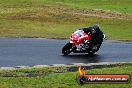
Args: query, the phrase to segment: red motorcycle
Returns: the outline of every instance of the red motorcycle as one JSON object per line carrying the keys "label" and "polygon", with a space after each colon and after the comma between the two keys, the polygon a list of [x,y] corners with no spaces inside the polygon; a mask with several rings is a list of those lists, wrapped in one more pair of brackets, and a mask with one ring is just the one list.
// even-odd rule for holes
{"label": "red motorcycle", "polygon": [[93,54],[98,51],[102,43],[103,39],[105,36],[106,35],[102,34],[103,36],[103,38],[101,37],[98,38],[99,42],[94,43],[90,44],[89,41],[91,39],[91,35],[87,34],[82,30],[78,30],[74,32],[73,33],[70,38],[70,42],[67,43],[62,49],[62,53],[65,55],[67,55],[71,53],[71,52],[76,53],[84,53]]}

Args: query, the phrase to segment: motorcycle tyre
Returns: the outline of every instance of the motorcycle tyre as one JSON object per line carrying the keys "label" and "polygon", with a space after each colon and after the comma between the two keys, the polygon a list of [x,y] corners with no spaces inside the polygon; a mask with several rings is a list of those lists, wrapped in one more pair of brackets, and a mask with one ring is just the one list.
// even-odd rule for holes
{"label": "motorcycle tyre", "polygon": [[71,53],[72,44],[69,42],[62,48],[62,53],[65,55],[67,55]]}

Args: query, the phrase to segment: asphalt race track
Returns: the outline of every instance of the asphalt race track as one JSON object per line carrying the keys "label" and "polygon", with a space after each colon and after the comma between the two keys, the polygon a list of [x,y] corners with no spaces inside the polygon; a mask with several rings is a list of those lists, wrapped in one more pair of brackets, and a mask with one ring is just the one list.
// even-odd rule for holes
{"label": "asphalt race track", "polygon": [[75,54],[71,53],[71,54],[67,56],[63,56],[63,55],[61,52],[62,47],[68,42],[68,40],[64,40],[46,39],[39,39],[31,38],[23,39],[15,38],[17,39],[11,38],[0,38],[0,67],[17,66],[27,66],[42,65],[61,64],[81,63],[89,63],[108,62],[132,62],[132,42],[127,42],[111,41],[105,40],[102,45],[100,49],[95,55],[91,56],[90,56],[87,54]]}

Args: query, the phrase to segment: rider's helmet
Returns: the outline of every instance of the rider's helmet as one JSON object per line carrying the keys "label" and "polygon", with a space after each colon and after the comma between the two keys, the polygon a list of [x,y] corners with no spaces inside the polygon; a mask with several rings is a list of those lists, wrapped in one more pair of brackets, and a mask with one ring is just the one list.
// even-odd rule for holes
{"label": "rider's helmet", "polygon": [[99,24],[96,24],[91,27],[94,29],[98,29],[99,28]]}
{"label": "rider's helmet", "polygon": [[92,26],[91,29],[91,33],[94,34],[98,32],[99,30],[99,26],[100,25],[96,24]]}
{"label": "rider's helmet", "polygon": [[95,34],[96,32],[94,28],[92,28],[91,31],[92,34]]}

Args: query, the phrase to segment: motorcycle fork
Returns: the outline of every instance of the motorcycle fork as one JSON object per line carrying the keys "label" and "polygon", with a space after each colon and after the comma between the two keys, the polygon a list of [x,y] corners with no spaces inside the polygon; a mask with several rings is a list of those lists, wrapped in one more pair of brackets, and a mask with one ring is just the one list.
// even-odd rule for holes
{"label": "motorcycle fork", "polygon": [[72,49],[76,47],[76,44],[74,43],[72,43]]}
{"label": "motorcycle fork", "polygon": [[77,48],[75,43],[72,43],[72,51],[76,50],[76,48]]}

